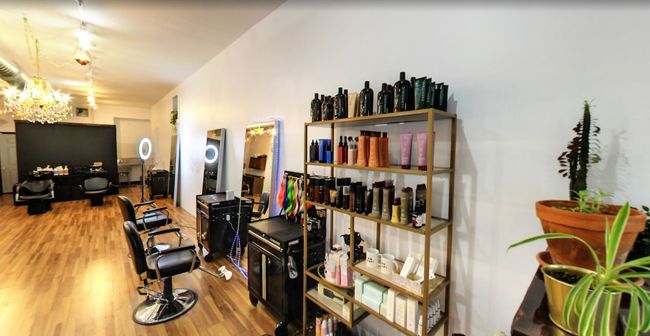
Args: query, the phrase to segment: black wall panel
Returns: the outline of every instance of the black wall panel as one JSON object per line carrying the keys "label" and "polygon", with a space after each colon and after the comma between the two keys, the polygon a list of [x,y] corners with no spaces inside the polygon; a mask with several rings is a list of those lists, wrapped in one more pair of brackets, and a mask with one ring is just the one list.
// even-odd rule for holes
{"label": "black wall panel", "polygon": [[24,180],[29,172],[39,166],[44,167],[48,165],[55,167],[59,165],[68,165],[68,167],[86,167],[97,161],[101,161],[108,172],[107,176],[114,184],[118,184],[116,129],[114,125],[79,124],[67,123],[45,124],[15,121],[18,171],[20,181]]}

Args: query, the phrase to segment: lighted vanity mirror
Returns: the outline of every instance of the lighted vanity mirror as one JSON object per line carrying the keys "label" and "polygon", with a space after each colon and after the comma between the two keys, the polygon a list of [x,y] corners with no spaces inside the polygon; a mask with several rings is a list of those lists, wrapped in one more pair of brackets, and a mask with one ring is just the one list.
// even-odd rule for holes
{"label": "lighted vanity mirror", "polygon": [[207,131],[207,138],[206,145],[204,149],[204,169],[202,194],[213,194],[219,192],[223,192],[225,187],[222,180],[225,143],[226,133],[226,129],[216,129]]}
{"label": "lighted vanity mirror", "polygon": [[279,147],[280,129],[280,122],[278,120],[250,125],[246,127],[243,169],[242,186],[241,195],[254,201],[252,220],[254,221],[274,216],[279,214],[279,208],[276,204],[274,195],[276,195],[280,179],[278,175],[278,165],[280,153]]}

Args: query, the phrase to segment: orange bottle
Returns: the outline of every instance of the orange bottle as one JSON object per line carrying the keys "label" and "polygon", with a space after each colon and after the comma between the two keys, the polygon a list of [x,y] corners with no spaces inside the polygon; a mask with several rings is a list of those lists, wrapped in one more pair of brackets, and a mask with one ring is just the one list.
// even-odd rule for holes
{"label": "orange bottle", "polygon": [[369,144],[368,167],[380,167],[383,162],[380,163],[380,157],[381,151],[380,138],[377,133],[373,132],[369,138]]}
{"label": "orange bottle", "polygon": [[357,166],[367,167],[368,163],[368,139],[367,132],[365,131],[361,131],[361,136],[360,134],[358,145],[357,162]]}
{"label": "orange bottle", "polygon": [[380,142],[381,146],[381,155],[380,155],[382,159],[382,167],[389,167],[390,165],[388,147],[389,149],[389,142],[386,131],[382,133],[382,137]]}

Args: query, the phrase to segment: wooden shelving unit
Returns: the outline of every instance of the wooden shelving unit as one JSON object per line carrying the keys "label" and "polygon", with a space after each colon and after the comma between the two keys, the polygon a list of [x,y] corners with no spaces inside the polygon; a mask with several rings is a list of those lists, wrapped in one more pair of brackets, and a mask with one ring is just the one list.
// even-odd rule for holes
{"label": "wooden shelving unit", "polygon": [[[356,218],[376,222],[376,247],[380,250],[382,226],[389,226],[421,235],[424,240],[423,260],[429,261],[432,235],[446,229],[447,235],[445,271],[444,275],[438,275],[430,281],[427,276],[419,288],[415,287],[396,275],[388,277],[375,269],[367,268],[364,261],[355,261],[353,249],[350,249],[350,265],[353,270],[386,287],[394,289],[399,293],[419,301],[422,305],[423,321],[427,321],[428,299],[445,291],[443,316],[427,335],[435,335],[443,326],[445,335],[449,333],[448,314],[450,294],[449,287],[451,280],[452,248],[455,169],[455,154],[457,121],[454,113],[429,108],[417,110],[316,122],[308,122],[304,124],[304,168],[305,188],[310,167],[323,167],[330,168],[330,176],[334,178],[336,170],[345,170],[372,171],[396,174],[413,175],[425,177],[427,190],[426,207],[426,224],[421,228],[415,228],[409,225],[396,224],[389,221],[319,203],[306,200],[307,190],[303,190],[303,200],[304,204],[329,210],[330,245],[333,237],[333,213],[341,213],[349,216],[350,235],[353,236]],[[335,128],[366,126],[383,126],[391,124],[403,124],[413,122],[426,123],[428,132],[427,155],[427,170],[403,169],[399,166],[385,167],[361,167],[353,165],[343,165],[307,162],[309,141],[308,133],[310,127],[329,127],[332,143],[335,143]],[[307,299],[322,309],[329,312],[351,328],[368,315],[372,315],[404,334],[414,336],[418,335],[395,323],[390,321],[378,312],[355,299],[353,291],[340,288],[321,278],[316,271],[319,264],[310,268],[304,267],[303,287],[305,291],[303,299],[303,335],[307,324]],[[433,167],[433,161],[435,120],[449,119],[451,124],[450,159],[449,165],[445,167]],[[433,176],[448,177],[448,205],[447,218],[433,217],[431,208],[432,180]],[[343,316],[340,304],[319,296],[315,289],[306,287],[310,278],[345,298],[351,306],[348,316]],[[429,274],[429,262],[424,262],[424,274]],[[361,308],[364,314],[354,314],[356,307]],[[307,227],[303,224],[305,241],[307,236]],[[305,260],[307,260],[307,243],[304,247]],[[305,205],[304,220],[309,216]]]}

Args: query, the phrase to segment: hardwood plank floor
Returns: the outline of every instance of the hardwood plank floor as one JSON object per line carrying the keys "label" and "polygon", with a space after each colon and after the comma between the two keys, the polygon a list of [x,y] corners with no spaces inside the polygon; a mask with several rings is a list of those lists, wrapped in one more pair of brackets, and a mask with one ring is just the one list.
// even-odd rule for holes
{"label": "hardwood plank floor", "polygon": [[[122,219],[115,196],[106,196],[104,206],[91,208],[89,200],[53,203],[53,210],[42,215],[28,216],[26,206],[14,207],[10,195],[2,195],[0,201],[0,335],[255,335],[272,334],[276,323],[267,310],[260,305],[253,307],[249,300],[246,280],[228,264],[228,268],[234,271],[230,281],[213,277],[200,271],[174,277],[174,287],[193,289],[199,296],[197,304],[186,314],[170,322],[153,326],[140,326],[132,321],[132,311],[145,297],[137,294],[138,279],[128,255],[128,250],[121,225]],[[169,207],[171,215],[189,239],[186,243],[195,242],[195,217],[181,208],[171,207],[168,199],[156,199],[157,205]],[[135,201],[139,200],[139,187],[121,187],[120,192]],[[213,270],[226,263],[223,258],[204,265]]]}

